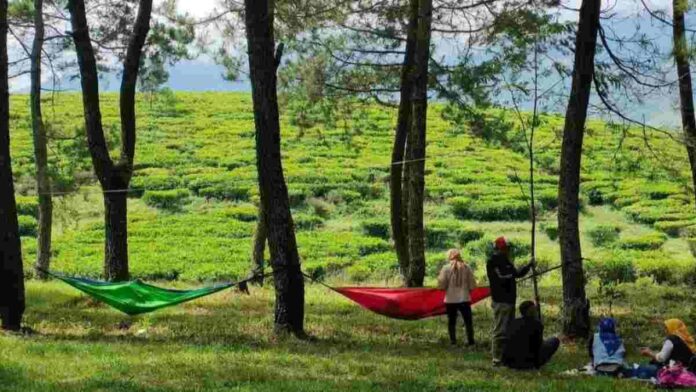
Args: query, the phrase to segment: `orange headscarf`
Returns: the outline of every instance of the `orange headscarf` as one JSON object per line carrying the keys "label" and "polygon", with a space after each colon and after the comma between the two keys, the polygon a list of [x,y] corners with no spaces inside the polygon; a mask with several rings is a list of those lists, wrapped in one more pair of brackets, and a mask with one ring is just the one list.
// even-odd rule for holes
{"label": "orange headscarf", "polygon": [[696,353],[696,343],[693,338],[690,334],[686,326],[682,320],[678,319],[669,319],[664,322],[667,329],[668,334],[677,336],[691,349],[692,353]]}
{"label": "orange headscarf", "polygon": [[463,286],[465,277],[464,276],[464,264],[463,260],[461,256],[461,252],[457,249],[450,249],[447,254],[448,261],[450,262],[451,270],[454,275],[454,279],[453,283],[454,287],[459,287]]}

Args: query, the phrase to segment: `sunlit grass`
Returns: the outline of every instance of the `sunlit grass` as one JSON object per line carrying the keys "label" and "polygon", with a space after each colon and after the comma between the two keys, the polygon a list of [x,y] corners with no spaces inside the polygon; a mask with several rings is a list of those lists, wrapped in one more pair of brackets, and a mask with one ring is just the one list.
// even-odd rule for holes
{"label": "sunlit grass", "polygon": [[[287,390],[479,390],[502,391],[557,390],[563,391],[648,390],[652,388],[639,382],[561,375],[563,371],[584,365],[588,359],[582,342],[564,345],[551,363],[540,371],[520,372],[491,367],[489,354],[491,311],[487,302],[477,305],[474,310],[477,345],[472,349],[448,346],[444,317],[410,322],[389,319],[371,313],[321,286],[308,285],[306,297],[306,329],[315,339],[311,341],[299,341],[290,337],[275,337],[272,333],[273,292],[271,288],[252,288],[250,296],[228,291],[146,315],[130,318],[91,300],[64,284],[29,282],[26,325],[36,330],[32,336],[0,336],[1,391],[92,391]],[[629,350],[630,359],[638,362],[637,350],[641,345],[659,345],[662,333],[658,322],[663,318],[679,316],[690,322],[696,317],[695,296],[686,289],[626,286],[629,297],[613,306]],[[542,289],[546,334],[557,334],[559,323],[558,287],[543,285]],[[600,303],[595,303],[595,317],[606,309]],[[528,285],[522,289],[522,298],[531,295]],[[192,286],[185,283],[162,283],[179,287]],[[589,295],[595,300],[592,287]]]}

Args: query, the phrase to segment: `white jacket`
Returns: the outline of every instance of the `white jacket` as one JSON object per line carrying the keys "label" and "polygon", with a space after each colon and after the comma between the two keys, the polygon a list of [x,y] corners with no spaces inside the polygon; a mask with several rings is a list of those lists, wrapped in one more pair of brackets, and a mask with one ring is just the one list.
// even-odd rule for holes
{"label": "white jacket", "polygon": [[440,272],[438,279],[439,288],[446,291],[444,302],[447,303],[454,303],[471,302],[470,291],[476,288],[475,278],[472,270],[466,263],[462,263],[462,267],[459,273],[463,275],[462,278],[463,285],[459,286],[455,286],[456,276],[452,267],[451,264],[445,265]]}

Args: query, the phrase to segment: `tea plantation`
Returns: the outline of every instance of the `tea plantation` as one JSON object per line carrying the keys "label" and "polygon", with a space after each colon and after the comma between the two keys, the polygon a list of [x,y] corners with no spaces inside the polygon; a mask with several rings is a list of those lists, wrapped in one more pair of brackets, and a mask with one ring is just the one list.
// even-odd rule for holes
{"label": "tea plantation", "polygon": [[[248,274],[258,198],[251,96],[244,93],[176,93],[160,95],[153,103],[141,96],[138,105],[138,135],[135,172],[129,202],[129,240],[132,276],[145,279],[218,280],[237,278]],[[696,284],[696,211],[689,185],[688,165],[684,148],[666,134],[650,130],[626,129],[590,120],[583,161],[581,230],[588,273],[605,281],[633,281],[643,276],[661,283]],[[390,241],[388,191],[389,162],[396,112],[377,106],[361,106],[347,121],[333,126],[299,130],[289,116],[283,116],[283,160],[304,269],[353,281],[397,278],[396,261]],[[530,229],[527,195],[528,163],[521,134],[512,113],[490,111],[491,125],[473,132],[467,125],[454,124],[442,118],[444,107],[434,104],[429,112],[426,193],[427,259],[429,276],[435,276],[447,248],[460,246],[479,275],[491,240],[500,234],[512,238],[517,259],[529,257]],[[78,94],[62,94],[43,100],[52,139],[50,151],[56,196],[53,268],[66,273],[97,277],[101,272],[103,248],[102,202],[84,145],[81,100]],[[548,266],[558,264],[557,224],[555,214],[562,117],[544,114],[537,136],[536,163],[537,202],[541,211],[539,233],[539,262]],[[12,144],[26,272],[30,276],[35,255],[36,209],[28,96],[12,97]],[[117,94],[102,96],[102,112],[111,145],[118,145]]]}
{"label": "tea plantation", "polygon": [[[273,287],[252,287],[249,297],[230,290],[142,316],[127,317],[61,283],[28,280],[25,322],[34,334],[0,334],[0,391],[312,391],[340,390],[477,391],[646,391],[655,389],[645,382],[564,374],[588,362],[585,342],[564,342],[553,361],[539,371],[519,372],[490,366],[491,309],[486,302],[474,307],[475,347],[449,346],[443,317],[412,322],[389,319],[369,312],[320,285],[306,286],[305,329],[314,339],[303,341],[273,334]],[[258,204],[251,97],[241,93],[169,93],[152,101],[139,97],[136,166],[129,197],[129,244],[132,276],[169,287],[195,287],[206,281],[237,279],[248,274]],[[663,338],[662,319],[680,317],[692,328],[696,310],[696,261],[696,217],[684,148],[664,133],[621,128],[590,120],[583,159],[581,229],[593,323],[598,315],[614,314],[627,348],[627,361],[640,363],[639,346],[658,347]],[[287,112],[283,117],[283,159],[304,270],[324,276],[329,284],[400,284],[390,237],[387,183],[395,113],[382,107],[357,105],[352,117],[333,125],[300,130]],[[509,236],[518,263],[530,256],[530,227],[527,196],[528,160],[520,130],[510,113],[492,110],[486,127],[449,123],[444,105],[432,104],[429,114],[426,204],[427,284],[431,285],[449,247],[460,247],[483,285],[485,257],[495,236]],[[50,151],[55,197],[53,270],[98,278],[102,269],[103,246],[102,197],[94,179],[84,141],[80,95],[62,94],[43,100],[52,138]],[[537,135],[538,260],[542,267],[559,264],[558,233],[555,214],[561,117],[544,114]],[[33,274],[37,210],[27,96],[12,97],[12,146],[27,278]],[[559,274],[553,271],[540,281],[546,335],[560,333],[561,293]],[[117,95],[103,94],[103,114],[111,146],[118,146]],[[531,298],[530,283],[520,284],[520,298]]]}

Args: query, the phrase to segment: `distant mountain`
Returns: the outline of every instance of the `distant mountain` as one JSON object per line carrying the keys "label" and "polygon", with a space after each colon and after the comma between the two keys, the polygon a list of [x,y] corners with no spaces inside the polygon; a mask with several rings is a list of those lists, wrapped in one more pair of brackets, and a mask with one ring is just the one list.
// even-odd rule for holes
{"label": "distant mountain", "polygon": [[[169,69],[170,77],[166,86],[175,91],[250,91],[250,85],[247,79],[233,82],[225,81],[222,77],[224,69],[207,58],[179,62]],[[672,128],[679,127],[680,121],[678,106],[678,96],[676,91],[667,91],[644,97],[644,102],[624,102],[624,107],[634,119],[641,120],[645,119],[648,123],[658,126]],[[118,91],[120,84],[120,75],[114,73],[104,76],[100,81],[100,91]],[[28,77],[12,81],[11,88],[12,92],[19,93],[29,93],[29,84]],[[66,77],[60,83],[59,90],[79,91],[79,79]],[[564,108],[558,107],[551,110],[561,112]],[[522,105],[525,110],[530,109]]]}
{"label": "distant mountain", "polygon": [[[173,90],[184,91],[250,91],[250,86],[247,80],[233,82],[225,81],[222,76],[224,68],[208,60],[196,60],[182,61],[169,68],[170,77],[165,86]],[[120,75],[113,73],[100,78],[100,91],[118,91],[120,84]],[[78,78],[65,77],[59,84],[59,90],[79,91],[81,85]],[[14,80],[11,84],[11,90],[15,93],[29,93],[29,81],[27,77]]]}

